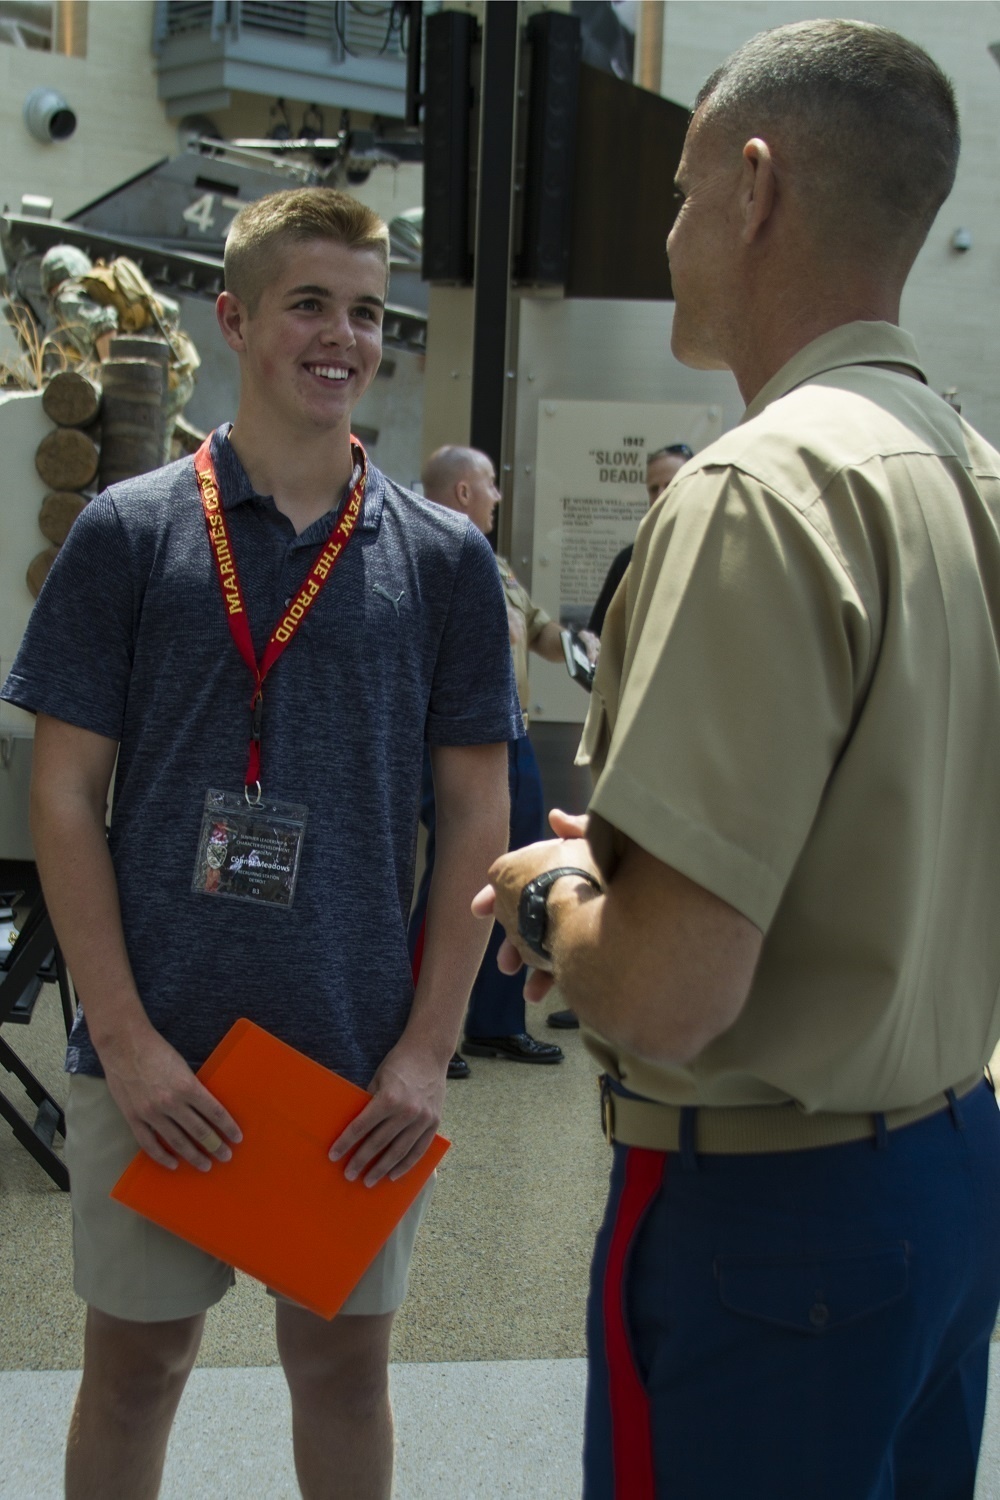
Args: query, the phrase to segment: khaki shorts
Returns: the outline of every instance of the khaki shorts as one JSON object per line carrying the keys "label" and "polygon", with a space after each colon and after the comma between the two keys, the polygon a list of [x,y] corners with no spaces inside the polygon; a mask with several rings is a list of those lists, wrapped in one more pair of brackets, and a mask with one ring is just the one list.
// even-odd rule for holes
{"label": "khaki shorts", "polygon": [[[75,1292],[90,1305],[110,1315],[135,1322],[165,1321],[199,1315],[224,1296],[235,1281],[233,1268],[157,1226],[109,1197],[110,1190],[139,1147],[102,1079],[83,1075],[71,1076],[67,1106],[66,1158],[71,1180]],[[409,1265],[417,1231],[434,1186],[432,1177],[340,1310],[345,1315],[369,1315],[393,1312],[405,1299]]]}

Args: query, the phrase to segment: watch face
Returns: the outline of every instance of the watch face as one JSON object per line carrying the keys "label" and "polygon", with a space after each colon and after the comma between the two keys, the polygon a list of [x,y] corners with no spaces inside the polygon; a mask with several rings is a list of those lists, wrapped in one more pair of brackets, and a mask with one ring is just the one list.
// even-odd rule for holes
{"label": "watch face", "polygon": [[547,961],[551,960],[551,954],[545,945],[549,913],[547,904],[548,894],[553,883],[563,876],[575,876],[589,883],[595,889],[600,891],[600,884],[592,874],[578,867],[562,866],[544,872],[523,886],[518,905],[518,934],[534,953]]}
{"label": "watch face", "polygon": [[546,894],[550,882],[546,882],[543,887],[539,888],[540,883],[545,877],[539,877],[534,881],[529,882],[522,891],[518,909],[518,934],[531,950],[547,960],[550,956],[544,946],[544,941],[547,923],[547,913]]}

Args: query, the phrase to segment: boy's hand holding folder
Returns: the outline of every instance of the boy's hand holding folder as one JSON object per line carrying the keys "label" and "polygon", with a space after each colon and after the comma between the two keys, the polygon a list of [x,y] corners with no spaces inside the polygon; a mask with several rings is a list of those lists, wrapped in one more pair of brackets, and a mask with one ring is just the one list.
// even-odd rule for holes
{"label": "boy's hand holding folder", "polygon": [[160,1165],[173,1170],[181,1159],[207,1173],[214,1159],[223,1162],[232,1158],[229,1143],[238,1144],[242,1137],[239,1126],[219,1100],[205,1086],[203,1080],[194,1074],[180,1053],[144,1017],[139,1030],[123,1028],[101,1043],[100,1053],[110,1094],[143,1150]]}
{"label": "boy's hand holding folder", "polygon": [[434,1140],[444,1103],[446,1063],[402,1040],[389,1052],[372,1080],[370,1101],[335,1141],[329,1156],[336,1162],[353,1152],[345,1168],[348,1181],[362,1176],[366,1186],[372,1186],[387,1174],[395,1181],[413,1168]]}
{"label": "boy's hand holding folder", "polygon": [[[432,1174],[450,1144],[436,1133],[415,1164],[406,1169],[428,1131],[417,1122],[399,1138],[390,1115],[383,1116],[401,1146],[418,1131],[402,1156],[367,1188],[358,1167],[352,1177],[343,1164],[353,1124],[380,1099],[381,1088],[374,1098],[244,1019],[236,1023],[196,1075],[241,1126],[243,1138],[228,1161],[205,1173],[182,1160],[173,1171],[140,1152],[112,1190],[113,1198],[327,1319],[336,1312]],[[377,1154],[378,1127],[368,1137]]]}

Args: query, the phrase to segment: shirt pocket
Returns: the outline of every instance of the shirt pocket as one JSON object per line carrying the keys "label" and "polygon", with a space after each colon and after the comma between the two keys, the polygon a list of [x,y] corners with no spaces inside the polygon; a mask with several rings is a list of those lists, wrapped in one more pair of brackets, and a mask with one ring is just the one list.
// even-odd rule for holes
{"label": "shirt pocket", "polygon": [[824,1253],[769,1257],[719,1256],[714,1265],[720,1300],[730,1312],[816,1338],[880,1312],[902,1300],[908,1289],[909,1246],[903,1240],[879,1247]]}

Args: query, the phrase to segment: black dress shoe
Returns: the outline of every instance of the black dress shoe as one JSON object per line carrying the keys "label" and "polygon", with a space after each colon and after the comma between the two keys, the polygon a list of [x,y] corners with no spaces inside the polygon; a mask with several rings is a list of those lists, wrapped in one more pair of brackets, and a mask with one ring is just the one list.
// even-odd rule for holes
{"label": "black dress shoe", "polygon": [[506,1036],[466,1038],[462,1045],[462,1050],[466,1055],[499,1058],[534,1064],[554,1064],[562,1061],[565,1055],[558,1046],[537,1041],[525,1032]]}
{"label": "black dress shoe", "polygon": [[570,1008],[549,1013],[546,1023],[550,1028],[559,1029],[579,1029],[579,1021],[575,1013]]}
{"label": "black dress shoe", "polygon": [[449,1061],[446,1075],[448,1079],[464,1079],[469,1077],[471,1073],[469,1065],[457,1051]]}

